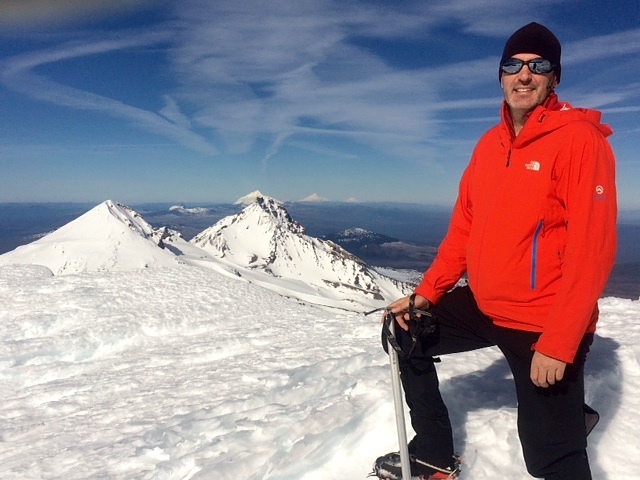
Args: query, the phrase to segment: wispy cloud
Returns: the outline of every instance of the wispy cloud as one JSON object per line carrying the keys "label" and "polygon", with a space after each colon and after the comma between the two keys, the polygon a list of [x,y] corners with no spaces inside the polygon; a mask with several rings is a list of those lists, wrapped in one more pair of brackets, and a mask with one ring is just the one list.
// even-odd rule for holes
{"label": "wispy cloud", "polygon": [[563,63],[569,65],[591,62],[595,60],[614,58],[624,55],[634,55],[640,53],[640,28],[618,32],[612,34],[596,36],[568,43],[563,47]]}
{"label": "wispy cloud", "polygon": [[584,39],[567,43],[563,47],[563,69],[577,73],[573,83],[567,92],[574,104],[594,108],[606,108],[609,113],[622,112],[611,107],[622,107],[629,103],[637,103],[640,98],[640,84],[638,80],[640,73],[640,63],[636,59],[640,53],[640,28],[604,35],[597,35]]}
{"label": "wispy cloud", "polygon": [[[438,116],[441,88],[453,79],[448,69],[398,69],[356,41],[359,37],[370,39],[415,36],[420,30],[432,27],[433,17],[425,14],[420,2],[408,10],[379,5],[325,1],[303,2],[218,2],[214,8],[207,2],[190,1],[182,4],[178,14],[179,33],[172,54],[172,63],[180,83],[178,98],[196,107],[193,121],[216,132],[232,151],[249,151],[257,139],[267,140],[270,146],[263,157],[263,163],[273,157],[281,146],[299,133],[309,136],[315,131],[324,138],[333,133],[342,137],[346,134],[357,142],[366,137],[367,144],[390,154],[400,142],[418,147],[439,135]],[[489,61],[478,60],[488,72]],[[463,83],[469,78],[465,76],[456,80]]]}
{"label": "wispy cloud", "polygon": [[[401,2],[345,2],[334,0],[271,1],[241,0],[182,0],[171,13],[171,20],[148,29],[103,39],[63,45],[58,48],[7,59],[0,64],[2,84],[33,98],[75,109],[98,110],[207,154],[250,152],[258,144],[267,146],[257,154],[265,168],[285,145],[304,145],[315,150],[331,151],[330,137],[361,143],[384,154],[425,158],[436,142],[442,142],[443,118],[452,111],[472,111],[467,121],[484,120],[499,109],[500,93],[497,87],[497,50],[472,60],[440,62],[420,67],[400,66],[375,47],[400,39],[412,48],[429,48],[442,25],[450,25],[453,33],[494,42],[507,36],[515,26],[530,22],[532,9],[541,22],[548,8],[562,0],[531,0],[525,13],[513,0],[449,0]],[[167,74],[178,86],[158,93],[158,102],[164,105],[157,113],[88,91],[60,84],[40,73],[42,65],[152,45],[168,64]],[[640,29],[601,37],[586,39],[564,45],[564,64],[571,65],[636,53],[640,50]],[[592,106],[611,105],[638,94],[619,90],[581,94]],[[106,0],[90,2],[94,9],[104,8]]]}
{"label": "wispy cloud", "polygon": [[431,143],[442,137],[441,113],[453,108],[498,109],[500,97],[487,95],[493,83],[497,94],[497,52],[488,52],[485,57],[459,63],[437,64],[420,68],[399,66],[372,47],[384,42],[399,40],[428,49],[432,38],[443,24],[458,25],[459,32],[492,39],[505,37],[515,26],[530,21],[531,9],[543,16],[545,6],[557,4],[559,0],[539,0],[530,2],[526,13],[510,0],[492,0],[480,3],[474,0],[389,3],[361,2],[341,2],[332,0],[259,2],[246,0],[218,1],[215,5],[201,0],[186,0],[176,9],[177,33],[171,55],[172,65],[180,86],[175,98],[196,108],[192,118],[194,124],[210,129],[225,142],[227,151],[249,152],[258,140],[269,145],[261,158],[265,165],[283,146],[303,133],[307,139],[315,132],[324,139],[331,134],[367,144],[384,154],[425,156]]}
{"label": "wispy cloud", "polygon": [[162,111],[162,115],[127,104],[118,100],[61,84],[34,72],[38,67],[55,62],[154,44],[167,41],[166,32],[151,31],[112,39],[80,44],[76,43],[55,49],[10,58],[0,64],[0,81],[7,87],[35,99],[75,109],[99,111],[111,116],[124,119],[139,127],[171,139],[199,152],[212,155],[217,153],[217,149],[201,136],[192,131],[184,117],[177,115],[177,107],[168,96],[168,104]]}

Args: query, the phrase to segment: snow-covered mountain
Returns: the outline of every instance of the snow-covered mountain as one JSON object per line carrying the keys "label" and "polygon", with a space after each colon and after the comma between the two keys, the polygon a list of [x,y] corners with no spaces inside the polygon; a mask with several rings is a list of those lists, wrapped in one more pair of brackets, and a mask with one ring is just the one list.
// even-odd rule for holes
{"label": "snow-covered mountain", "polygon": [[206,208],[202,207],[198,207],[188,208],[181,204],[177,205],[174,205],[169,208],[169,212],[176,214],[187,215],[203,215],[208,213],[210,211]]}
{"label": "snow-covered mountain", "polygon": [[55,274],[69,274],[83,272],[110,271],[118,271],[155,266],[175,266],[178,261],[176,245],[182,244],[188,249],[188,243],[180,238],[178,233],[165,228],[155,229],[133,210],[123,205],[107,200],[55,231],[29,244],[21,246],[10,252],[0,255],[0,265],[13,264],[37,264],[46,266]]}
{"label": "snow-covered mountain", "polygon": [[164,227],[154,228],[132,209],[109,200],[104,202],[68,224],[36,241],[0,256],[0,265],[15,264],[34,264],[47,266],[55,275],[85,272],[120,271],[153,267],[174,267],[179,264],[211,268],[228,276],[238,277],[290,297],[325,306],[359,310],[382,306],[409,291],[409,285],[379,273],[334,243],[307,236],[303,227],[292,219],[280,203],[266,196],[259,197],[239,214],[226,217],[188,242],[177,232]]}
{"label": "snow-covered mountain", "polygon": [[271,285],[281,285],[281,292],[293,291],[298,298],[306,299],[315,298],[314,303],[318,303],[318,296],[325,298],[320,303],[335,306],[335,302],[364,297],[371,301],[385,303],[409,292],[409,286],[381,274],[335,243],[306,235],[304,228],[293,220],[280,202],[267,196],[260,196],[239,214],[225,218],[193,238],[191,242],[238,271],[254,276],[256,272],[269,275]]}
{"label": "snow-covered mountain", "polygon": [[384,235],[379,234],[362,228],[355,227],[348,229],[330,235],[326,235],[325,237],[337,243],[339,242],[343,245],[350,244],[362,245],[363,244],[380,244],[399,241],[398,239]]}

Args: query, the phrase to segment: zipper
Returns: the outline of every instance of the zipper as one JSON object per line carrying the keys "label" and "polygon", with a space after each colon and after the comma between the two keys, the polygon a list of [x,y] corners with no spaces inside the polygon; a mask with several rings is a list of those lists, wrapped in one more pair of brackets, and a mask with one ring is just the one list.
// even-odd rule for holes
{"label": "zipper", "polygon": [[508,151],[507,158],[506,167],[509,167],[510,165],[511,151],[512,153],[511,147]]}
{"label": "zipper", "polygon": [[543,227],[544,221],[540,220],[534,232],[532,243],[531,273],[530,280],[530,287],[533,291],[536,287],[536,280],[537,258],[537,254],[538,240]]}

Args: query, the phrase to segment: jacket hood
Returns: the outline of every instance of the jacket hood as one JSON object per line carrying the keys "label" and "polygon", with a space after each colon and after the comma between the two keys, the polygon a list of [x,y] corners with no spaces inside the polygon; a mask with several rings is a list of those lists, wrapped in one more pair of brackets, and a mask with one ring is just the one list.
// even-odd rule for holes
{"label": "jacket hood", "polygon": [[[587,121],[594,125],[605,137],[610,136],[613,132],[609,125],[601,123],[601,112],[594,110],[583,108],[574,108],[567,102],[560,102],[556,93],[551,93],[543,104],[538,106],[530,115],[526,123],[524,128],[516,139],[518,143],[524,143],[576,121]],[[502,121],[502,125],[509,137],[513,140],[514,136],[511,117],[508,105],[503,101],[501,113]]]}

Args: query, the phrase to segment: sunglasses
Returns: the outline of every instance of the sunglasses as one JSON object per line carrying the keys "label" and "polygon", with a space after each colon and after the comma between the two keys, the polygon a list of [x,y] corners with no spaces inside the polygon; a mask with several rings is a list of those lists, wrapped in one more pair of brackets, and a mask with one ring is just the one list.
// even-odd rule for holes
{"label": "sunglasses", "polygon": [[545,74],[554,70],[556,66],[548,60],[541,58],[537,58],[527,61],[514,58],[509,58],[502,62],[500,66],[501,71],[506,74],[515,74],[521,71],[524,65],[527,65],[530,71],[535,74]]}

